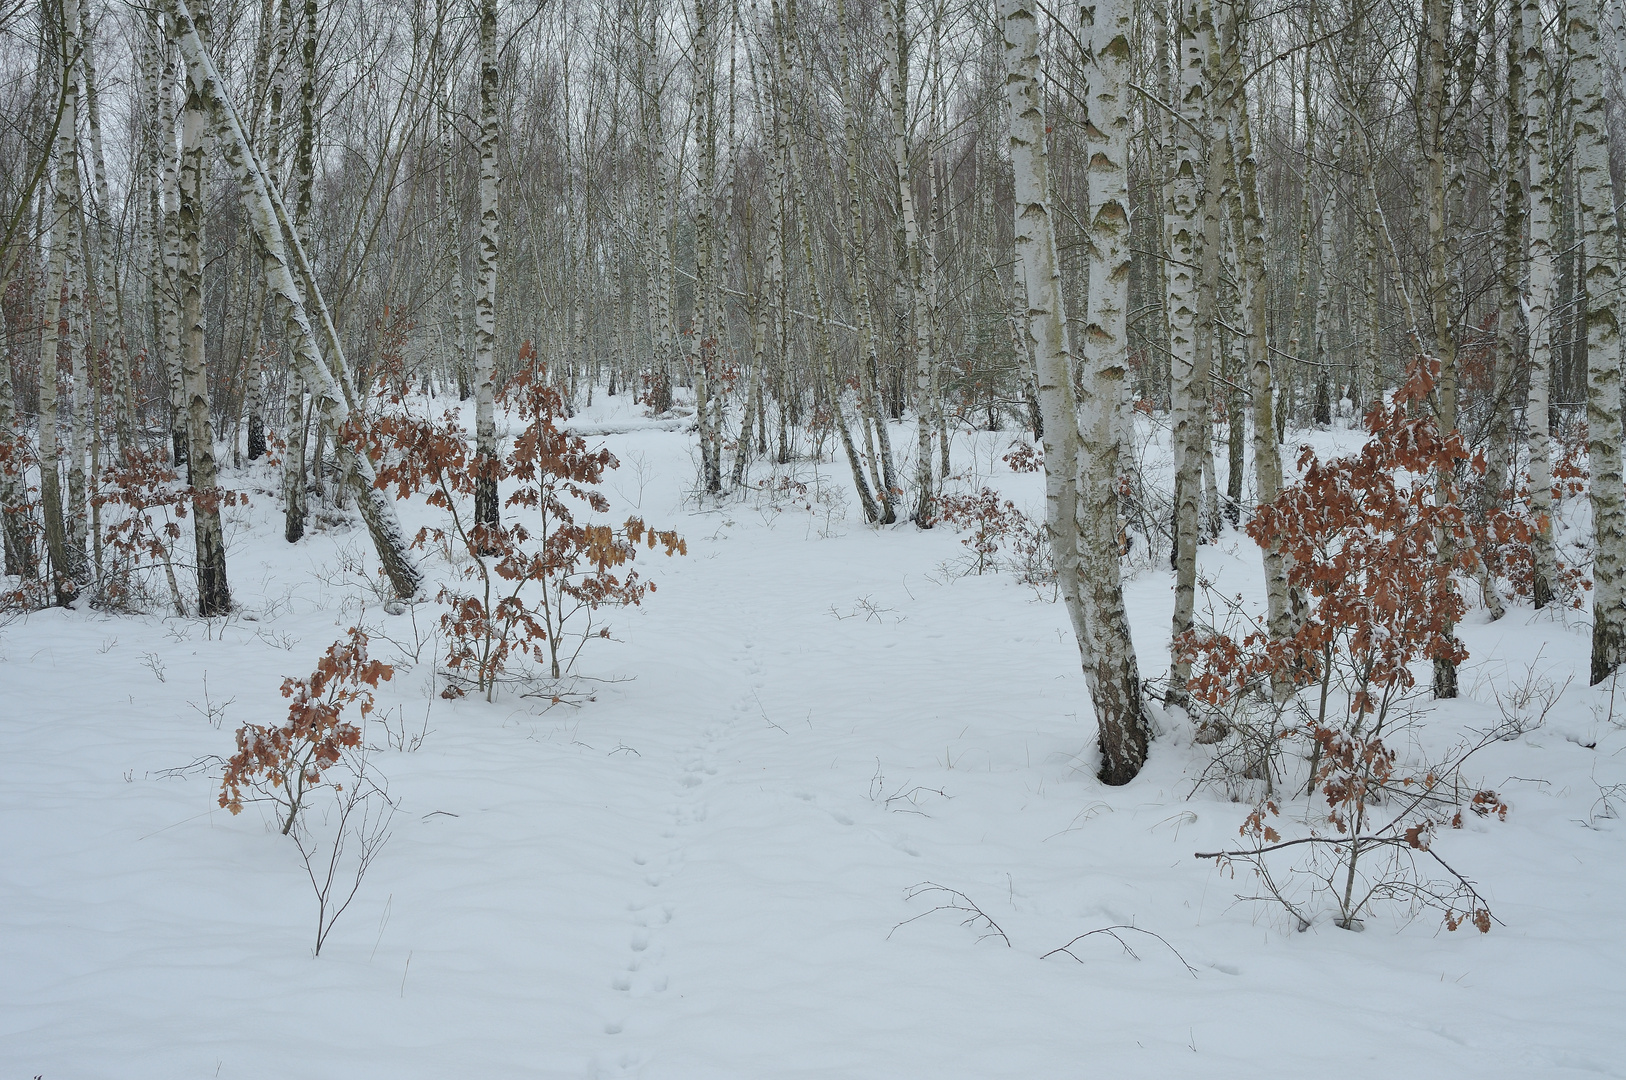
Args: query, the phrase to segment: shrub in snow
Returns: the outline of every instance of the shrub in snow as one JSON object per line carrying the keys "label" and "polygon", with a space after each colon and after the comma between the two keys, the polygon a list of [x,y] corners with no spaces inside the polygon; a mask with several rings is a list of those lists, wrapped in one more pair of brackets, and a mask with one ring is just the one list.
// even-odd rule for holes
{"label": "shrub in snow", "polygon": [[[1299,460],[1302,478],[1257,512],[1247,530],[1261,544],[1276,542],[1289,557],[1288,584],[1300,601],[1293,634],[1275,641],[1256,622],[1239,637],[1209,630],[1188,631],[1178,644],[1194,667],[1188,685],[1212,738],[1244,743],[1243,769],[1264,786],[1264,795],[1240,829],[1254,847],[1204,856],[1249,861],[1270,893],[1308,926],[1311,902],[1286,882],[1308,883],[1311,894],[1332,900],[1340,927],[1357,928],[1370,902],[1386,898],[1442,909],[1450,929],[1466,921],[1488,931],[1490,912],[1473,886],[1432,853],[1428,838],[1442,824],[1461,825],[1461,804],[1504,817],[1506,808],[1492,792],[1472,792],[1457,780],[1468,750],[1437,768],[1403,769],[1388,741],[1411,710],[1402,706],[1417,682],[1411,666],[1427,659],[1459,664],[1468,654],[1451,629],[1466,611],[1453,572],[1476,570],[1475,537],[1453,479],[1464,466],[1483,472],[1483,461],[1471,461],[1459,433],[1441,434],[1428,405],[1438,364],[1418,364],[1391,401],[1376,404],[1366,418],[1370,438],[1357,454],[1321,461],[1306,447]],[[1325,805],[1308,816],[1308,835],[1286,840],[1280,833],[1282,748],[1295,743],[1308,761],[1308,777],[1298,776],[1291,785]],[[1285,878],[1270,869],[1274,853],[1290,849],[1310,855]],[[1526,523],[1494,511],[1489,523],[1503,535],[1528,535]],[[1445,871],[1445,884],[1435,883],[1420,858]]]}
{"label": "shrub in snow", "polygon": [[[360,746],[361,728],[343,719],[346,707],[356,703],[363,718],[375,707],[372,689],[393,676],[393,667],[367,657],[368,634],[352,627],[348,639],[334,642],[307,679],[285,678],[281,693],[290,700],[287,722],[278,728],[246,723],[236,731],[237,752],[228,760],[218,804],[236,815],[245,801],[269,801],[277,806],[282,833],[290,835],[310,793],[325,782],[327,771]],[[358,776],[364,769],[357,763],[349,770]],[[335,781],[332,786],[342,789],[344,784]]]}
{"label": "shrub in snow", "polygon": [[[634,516],[617,526],[585,520],[589,513],[607,513],[610,503],[598,489],[605,473],[620,464],[607,449],[589,450],[585,439],[559,429],[565,406],[528,344],[521,352],[522,370],[504,389],[502,398],[528,423],[507,456],[482,464],[453,413],[433,423],[403,414],[381,418],[373,427],[381,457],[387,445],[393,453],[379,470],[379,484],[396,486],[401,495],[420,490],[447,515],[448,527],[421,529],[414,543],[421,547],[433,540],[460,563],[459,582],[445,586],[437,598],[450,608],[441,619],[449,645],[446,665],[449,697],[473,688],[493,700],[498,682],[518,659],[542,665],[554,681],[569,672],[586,641],[610,635],[593,617],[601,607],[636,605],[656,586],[628,567],[642,545],[670,556],[687,552],[685,542],[673,531],[655,530]],[[494,527],[476,522],[468,509],[479,470],[493,468],[512,486],[504,507],[513,513],[507,524]]]}
{"label": "shrub in snow", "polygon": [[966,495],[944,495],[938,502],[941,519],[956,529],[969,534],[961,542],[970,552],[966,573],[980,575],[1007,567],[1028,585],[1049,585],[1054,583],[1055,575],[1043,522],[1034,520],[1009,500],[1004,500],[991,488],[983,487],[977,493]]}

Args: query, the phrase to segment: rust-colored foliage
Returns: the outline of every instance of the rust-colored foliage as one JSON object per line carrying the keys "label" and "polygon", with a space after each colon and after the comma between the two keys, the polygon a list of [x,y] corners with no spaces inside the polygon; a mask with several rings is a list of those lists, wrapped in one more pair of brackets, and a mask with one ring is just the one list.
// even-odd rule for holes
{"label": "rust-colored foliage", "polygon": [[[1469,455],[1458,432],[1442,435],[1429,406],[1439,363],[1422,357],[1390,401],[1376,403],[1365,417],[1369,437],[1358,453],[1322,461],[1306,447],[1298,460],[1303,476],[1257,512],[1246,528],[1260,545],[1274,544],[1289,557],[1288,584],[1305,602],[1293,634],[1275,641],[1259,626],[1241,638],[1190,631],[1178,643],[1194,670],[1187,686],[1198,701],[1217,710],[1255,692],[1280,697],[1306,687],[1319,687],[1319,709],[1310,703],[1303,724],[1280,731],[1279,738],[1304,738],[1311,760],[1310,791],[1319,790],[1347,878],[1338,898],[1342,925],[1353,925],[1368,898],[1392,887],[1382,884],[1364,898],[1354,890],[1361,850],[1389,845],[1425,853],[1446,797],[1436,775],[1404,776],[1385,737],[1391,707],[1416,684],[1411,665],[1429,658],[1463,662],[1467,650],[1451,631],[1466,609],[1452,575],[1477,569],[1478,545],[1487,538],[1530,538],[1530,521],[1498,510],[1475,522],[1460,503],[1454,478],[1467,469],[1483,475],[1484,462]],[[1265,819],[1276,814],[1275,802],[1267,801],[1252,812],[1240,831],[1265,850],[1281,838]],[[1375,834],[1370,834],[1369,808],[1406,791],[1406,808]],[[1455,901],[1433,897],[1447,912],[1447,926],[1467,921],[1488,930],[1475,905],[1464,915]],[[1505,816],[1506,807],[1490,792],[1488,804],[1475,795],[1473,810]],[[1477,905],[1478,895],[1463,881],[1469,903]]]}
{"label": "rust-colored foliage", "polygon": [[[1289,558],[1288,584],[1309,602],[1296,633],[1283,641],[1271,641],[1261,629],[1238,641],[1222,635],[1187,634],[1182,645],[1195,666],[1190,688],[1202,701],[1219,706],[1263,680],[1284,680],[1299,686],[1320,682],[1335,662],[1352,674],[1351,711],[1363,715],[1374,713],[1391,694],[1411,689],[1416,681],[1408,665],[1422,659],[1465,660],[1467,650],[1449,631],[1466,610],[1452,573],[1475,568],[1475,535],[1450,478],[1463,466],[1482,471],[1484,463],[1470,457],[1458,432],[1443,436],[1427,405],[1438,363],[1419,363],[1391,401],[1376,403],[1365,418],[1370,437],[1357,454],[1321,461],[1306,447],[1298,460],[1304,475],[1256,513],[1246,530],[1260,544],[1276,543]],[[1511,534],[1518,529],[1508,514],[1492,515],[1493,525]]]}
{"label": "rust-colored foliage", "polygon": [[1054,580],[1054,568],[1043,523],[1032,519],[1010,500],[1002,500],[995,490],[983,486],[977,493],[966,495],[946,495],[937,500],[941,518],[957,530],[970,533],[960,541],[972,554],[970,572],[980,575],[999,569],[1001,548],[1008,550],[1007,565],[1025,584],[1039,586]]}
{"label": "rust-colored foliage", "polygon": [[1027,442],[1016,442],[1002,458],[1014,472],[1023,473],[1040,472],[1044,466],[1042,452],[1032,444]]}
{"label": "rust-colored foliage", "polygon": [[968,495],[946,495],[940,498],[938,504],[942,520],[960,531],[969,531],[969,535],[960,542],[972,552],[975,559],[973,573],[983,575],[994,567],[1001,540],[1026,521],[1026,516],[1011,500],[1001,500],[999,492],[984,486],[978,492]]}
{"label": "rust-colored foliage", "polygon": [[340,760],[345,751],[360,746],[361,728],[343,719],[344,710],[354,702],[364,718],[374,707],[373,689],[393,676],[393,667],[367,657],[368,634],[358,628],[350,628],[348,638],[332,643],[309,678],[285,678],[281,693],[290,700],[287,722],[277,728],[245,723],[236,733],[237,752],[228,760],[218,804],[234,814],[240,813],[247,790],[251,801],[257,797],[277,802],[285,816],[282,831],[289,832],[308,792],[323,782],[325,772]]}
{"label": "rust-colored foliage", "polygon": [[[501,399],[528,422],[508,455],[486,459],[475,453],[455,416],[448,412],[439,422],[425,422],[398,412],[381,418],[372,427],[379,486],[394,487],[400,496],[423,491],[431,504],[447,511],[450,529],[422,529],[415,541],[420,547],[432,541],[470,557],[464,575],[474,589],[444,588],[438,598],[450,608],[441,620],[449,641],[447,667],[491,697],[497,679],[517,656],[545,665],[555,680],[568,670],[586,639],[609,636],[607,628],[593,626],[592,613],[602,606],[635,606],[656,587],[629,567],[641,547],[671,555],[686,554],[686,544],[674,531],[654,529],[635,516],[617,526],[577,518],[609,511],[609,502],[597,487],[619,463],[607,448],[590,449],[586,440],[561,428],[565,405],[528,342],[520,354],[521,370],[504,388]],[[479,469],[496,468],[498,480],[513,483],[504,507],[517,512],[500,528],[469,522],[463,504],[472,494]],[[445,693],[457,697],[462,691],[454,682]]]}

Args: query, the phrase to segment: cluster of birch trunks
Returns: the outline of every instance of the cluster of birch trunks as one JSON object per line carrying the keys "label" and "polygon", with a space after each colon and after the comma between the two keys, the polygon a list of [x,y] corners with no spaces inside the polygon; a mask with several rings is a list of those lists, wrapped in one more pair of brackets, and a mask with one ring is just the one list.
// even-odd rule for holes
{"label": "cluster of birch trunks", "polygon": [[[1192,627],[1199,542],[1280,491],[1288,427],[1352,422],[1421,356],[1440,363],[1435,418],[1488,458],[1487,479],[1465,495],[1483,507],[1519,501],[1541,525],[1531,549],[1536,606],[1552,601],[1558,577],[1551,490],[1559,436],[1584,424],[1593,534],[1594,682],[1626,657],[1621,440],[1620,234],[1612,177],[1626,174],[1619,0],[1427,0],[1379,6],[1364,0],[1111,0],[1068,7],[1011,0],[641,0],[521,4],[506,0],[173,0],[134,9],[87,0],[0,3],[0,107],[19,120],[0,134],[0,283],[6,338],[0,357],[0,493],[7,574],[42,581],[55,603],[95,594],[102,565],[97,490],[108,464],[130,450],[160,448],[188,487],[199,614],[231,609],[218,472],[279,450],[286,540],[303,536],[312,497],[355,503],[398,596],[418,596],[423,579],[365,451],[366,414],[382,394],[473,397],[477,453],[497,455],[497,393],[528,340],[571,404],[605,391],[692,413],[698,437],[697,495],[718,498],[749,483],[751,462],[837,448],[867,522],[933,524],[956,426],[1027,427],[1044,443],[1048,536],[1102,730],[1103,778],[1127,782],[1147,753],[1141,680],[1123,606],[1119,525],[1143,494],[1128,417],[1138,410],[1168,427],[1174,490],[1152,509],[1176,569],[1175,636]],[[1288,635],[1295,616],[1281,553],[1263,549],[1270,634]],[[501,522],[495,479],[480,480],[475,519]],[[1436,693],[1455,693],[1455,670],[1435,670]]]}

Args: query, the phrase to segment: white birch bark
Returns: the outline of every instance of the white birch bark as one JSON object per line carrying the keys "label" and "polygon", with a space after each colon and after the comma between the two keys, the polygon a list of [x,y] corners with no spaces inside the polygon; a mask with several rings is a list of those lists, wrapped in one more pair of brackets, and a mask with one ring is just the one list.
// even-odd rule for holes
{"label": "white birch bark", "polygon": [[1081,522],[1080,569],[1094,665],[1086,674],[1097,717],[1102,756],[1101,779],[1112,786],[1131,781],[1145,762],[1150,731],[1142,707],[1138,666],[1124,605],[1119,550],[1119,418],[1127,407],[1128,369],[1127,307],[1131,261],[1128,175],[1133,9],[1130,0],[1104,0],[1092,7],[1080,6],[1081,25],[1092,44],[1088,102],[1094,124],[1089,149],[1090,270],[1083,371],[1080,381]]}
{"label": "white birch bark", "polygon": [[[0,465],[0,548],[4,551],[3,573],[9,576],[28,577],[35,573],[36,565],[29,518],[29,508],[20,461],[8,467]],[[9,350],[0,349],[0,438],[14,446],[19,438],[18,419],[14,397],[11,355]]]}
{"label": "white birch bark", "polygon": [[[1431,302],[1432,350],[1441,368],[1434,393],[1435,409],[1441,434],[1453,433],[1457,426],[1457,383],[1453,293],[1447,233],[1446,122],[1446,42],[1452,11],[1452,0],[1424,0],[1425,41],[1418,74],[1424,164],[1422,190],[1428,242],[1427,287]],[[1434,659],[1433,694],[1438,699],[1456,698],[1459,689],[1455,663],[1448,658]],[[1454,476],[1441,476],[1436,479],[1437,500],[1444,500],[1454,484]],[[1455,557],[1454,546],[1443,532],[1439,539],[1441,561],[1448,561]]]}
{"label": "white birch bark", "polygon": [[106,330],[106,351],[111,361],[110,383],[114,398],[115,434],[121,451],[134,447],[134,388],[131,380],[119,286],[113,260],[115,241],[111,217],[111,204],[103,144],[100,102],[92,41],[93,35],[87,12],[82,11],[82,65],[87,116],[87,131],[91,153],[91,179],[95,199],[94,214],[99,284],[97,297]]}
{"label": "white birch bark", "polygon": [[160,155],[161,253],[163,273],[161,300],[161,354],[169,394],[172,466],[178,471],[186,460],[187,445],[184,394],[180,356],[179,265],[180,242],[178,221],[179,201],[178,152],[175,139],[176,103],[179,77],[176,66],[175,50],[166,33],[160,35],[159,44],[163,62],[160,74],[156,129]]}
{"label": "white birch bark", "polygon": [[53,595],[57,604],[67,605],[88,582],[88,566],[83,549],[71,549],[60,480],[61,456],[58,435],[59,410],[58,399],[61,299],[65,282],[73,204],[79,190],[76,137],[78,105],[76,80],[78,0],[62,0],[60,46],[64,88],[55,137],[55,176],[51,210],[52,225],[47,263],[40,358],[39,417],[39,453],[42,510]]}
{"label": "white birch bark", "polygon": [[918,528],[930,528],[935,515],[932,451],[933,420],[932,385],[933,361],[930,314],[923,285],[922,241],[915,203],[908,136],[907,92],[909,77],[909,47],[907,31],[907,0],[887,0],[886,8],[891,36],[891,62],[889,70],[892,123],[892,148],[904,249],[899,260],[906,263],[904,287],[908,290],[912,326],[917,419],[916,501],[912,517]]}
{"label": "white birch bark", "polygon": [[[301,223],[308,221],[308,198],[314,137],[314,1],[282,0],[279,35],[289,52],[300,44],[298,123],[292,177],[295,189],[296,216]],[[305,387],[296,363],[291,365],[287,380],[285,450],[283,464],[284,529],[286,542],[295,543],[302,537],[308,509],[305,477],[309,428],[316,411],[314,403],[307,409],[305,402]],[[269,184],[278,185],[280,168],[278,131],[281,107],[273,107],[273,172],[267,176]],[[296,235],[302,245],[309,237],[305,231]],[[274,92],[274,102],[280,103],[282,95]],[[294,8],[298,2],[300,13],[296,21]],[[308,52],[304,47],[306,40],[313,44]]]}
{"label": "white birch bark", "polygon": [[1095,671],[1091,632],[1080,587],[1079,489],[1080,485],[1079,431],[1071,349],[1049,200],[1044,111],[1038,77],[1040,59],[1037,22],[1028,0],[1002,0],[1000,8],[1006,69],[1005,100],[1014,183],[1016,280],[1021,315],[1017,323],[1024,350],[1032,357],[1036,390],[1043,421],[1042,445],[1045,475],[1046,525],[1060,595],[1072,626],[1086,673]]}
{"label": "white birch bark", "polygon": [[[208,180],[207,151],[210,111],[206,103],[214,88],[194,78],[187,85],[183,110],[177,217],[180,244],[177,283],[180,294],[180,354],[187,434],[187,471],[192,500],[199,615],[207,617],[227,613],[231,606],[226,570],[225,548],[218,496],[207,378],[203,294],[205,200]],[[207,19],[207,7],[200,7],[200,18]],[[205,28],[195,27],[201,39]]]}
{"label": "white birch bark", "polygon": [[1520,309],[1521,305],[1520,281],[1527,249],[1525,237],[1528,199],[1524,186],[1525,142],[1529,135],[1524,118],[1526,93],[1521,63],[1522,47],[1519,29],[1522,0],[1508,0],[1509,24],[1506,46],[1506,90],[1500,119],[1503,130],[1502,152],[1496,155],[1492,186],[1501,223],[1498,320],[1490,421],[1487,427],[1487,467],[1480,504],[1486,509],[1507,505],[1517,485],[1510,483],[1509,466],[1513,420],[1513,378],[1521,357]]}
{"label": "white birch bark", "polygon": [[476,422],[476,465],[474,518],[477,524],[496,529],[500,523],[496,474],[495,387],[496,311],[499,250],[499,133],[498,112],[499,74],[497,63],[497,0],[481,0],[479,23],[480,80],[479,93],[480,139],[479,188],[481,230],[477,248],[474,331]]}
{"label": "white birch bark", "polygon": [[1604,60],[1600,30],[1608,21],[1608,0],[1575,0],[1564,8],[1572,85],[1575,192],[1582,220],[1585,267],[1583,282],[1586,307],[1586,359],[1589,484],[1595,539],[1593,574],[1593,634],[1590,681],[1594,686],[1608,678],[1626,657],[1626,508],[1622,504],[1621,338],[1618,315],[1619,259],[1616,218],[1610,174]]}
{"label": "white birch bark", "polygon": [[693,292],[696,362],[693,372],[703,491],[714,495],[722,490],[720,456],[721,435],[714,414],[716,356],[721,329],[714,321],[716,285],[715,248],[715,204],[717,180],[717,142],[715,68],[715,49],[708,0],[695,0],[692,48],[694,71],[694,126],[699,158],[694,222],[696,262],[696,280]]}
{"label": "white birch bark", "polygon": [[[1172,127],[1172,152],[1167,183],[1164,233],[1169,253],[1164,274],[1173,423],[1171,442],[1175,463],[1175,500],[1173,560],[1176,577],[1172,635],[1175,640],[1192,628],[1200,521],[1201,480],[1210,424],[1204,384],[1209,357],[1198,347],[1200,290],[1212,290],[1212,279],[1199,284],[1198,271],[1204,253],[1203,167],[1198,142],[1204,127],[1204,66],[1207,49],[1201,34],[1199,0],[1180,0],[1175,21],[1175,105],[1180,118]],[[1168,700],[1182,705],[1190,666],[1179,659],[1179,647],[1173,647]]]}
{"label": "white birch bark", "polygon": [[[89,516],[86,462],[90,447],[88,419],[92,413],[92,384],[89,354],[93,345],[87,330],[87,281],[86,224],[83,213],[83,189],[76,184],[73,203],[65,232],[68,246],[66,270],[66,313],[69,377],[66,388],[69,426],[69,448],[67,464],[68,500],[65,512],[70,552],[81,553],[87,549],[89,538]],[[78,97],[83,101],[82,89]]]}
{"label": "white birch bark", "polygon": [[1548,81],[1543,43],[1543,14],[1539,0],[1520,0],[1518,7],[1526,134],[1525,158],[1528,170],[1529,273],[1527,307],[1529,331],[1529,384],[1526,418],[1528,433],[1528,484],[1531,509],[1539,524],[1532,542],[1533,572],[1532,591],[1534,606],[1539,609],[1553,600],[1557,575],[1552,516],[1549,387],[1552,358],[1554,276],[1553,221]]}
{"label": "white birch bark", "polygon": [[846,160],[846,195],[852,256],[849,260],[849,287],[857,308],[859,333],[860,397],[866,429],[873,426],[880,473],[876,483],[881,509],[880,524],[893,524],[897,518],[896,507],[899,485],[889,431],[879,404],[879,361],[870,288],[866,232],[860,185],[860,148],[856,94],[854,86],[852,28],[847,16],[845,0],[837,0],[837,19],[841,40],[841,82]]}

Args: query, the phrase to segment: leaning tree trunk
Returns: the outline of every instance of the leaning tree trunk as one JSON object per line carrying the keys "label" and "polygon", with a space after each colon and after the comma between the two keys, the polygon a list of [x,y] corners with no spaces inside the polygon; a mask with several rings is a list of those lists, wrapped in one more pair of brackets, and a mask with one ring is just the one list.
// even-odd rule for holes
{"label": "leaning tree trunk", "polygon": [[[294,367],[312,392],[313,410],[319,413],[336,435],[335,450],[345,477],[355,491],[359,509],[388,577],[399,598],[415,597],[422,584],[421,573],[410,556],[408,542],[387,494],[375,485],[375,474],[358,432],[351,429],[348,373],[319,292],[311,288],[308,307],[294,273],[294,265],[304,267],[303,250],[297,233],[283,226],[288,221],[278,195],[261,169],[236,110],[222,92],[214,65],[197,33],[184,0],[168,0],[177,25],[177,37],[192,82],[206,92],[205,103],[220,134],[220,149],[226,162],[237,174],[243,206],[258,240],[265,279],[290,342]],[[312,308],[320,317],[330,352],[325,358],[309,313]]]}
{"label": "leaning tree trunk", "polygon": [[1567,6],[1567,40],[1573,84],[1574,108],[1572,123],[1577,199],[1584,229],[1588,452],[1596,553],[1593,568],[1593,641],[1589,681],[1594,685],[1608,678],[1626,657],[1626,581],[1626,509],[1622,503],[1621,338],[1618,315],[1619,260],[1616,217],[1610,176],[1605,84],[1606,73],[1600,31],[1609,10],[1606,0],[1575,0]]}

